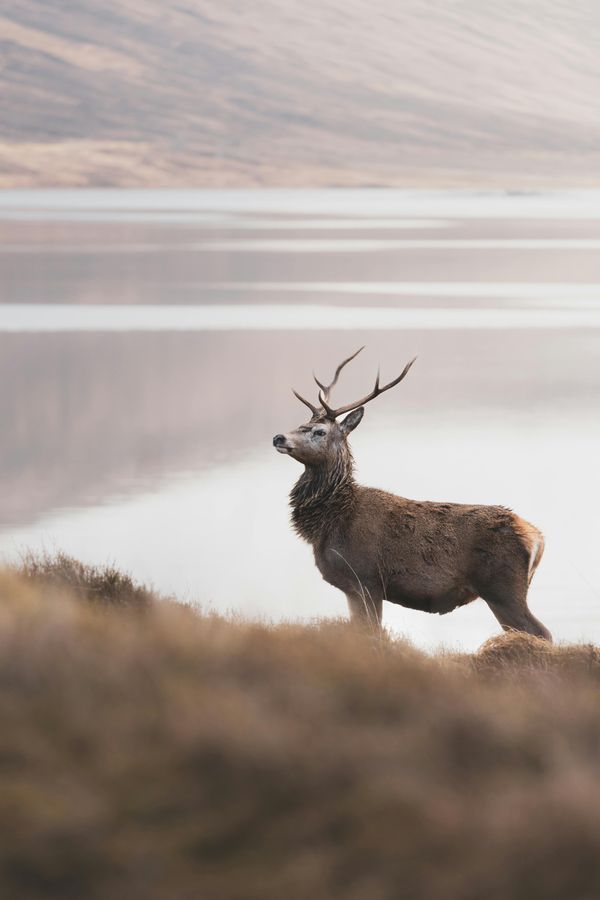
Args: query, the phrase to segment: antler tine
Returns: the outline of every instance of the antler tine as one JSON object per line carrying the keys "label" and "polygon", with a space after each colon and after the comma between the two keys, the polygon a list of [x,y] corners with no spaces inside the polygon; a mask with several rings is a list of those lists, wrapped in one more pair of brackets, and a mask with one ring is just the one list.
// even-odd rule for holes
{"label": "antler tine", "polygon": [[417,357],[415,357],[407,364],[400,375],[395,379],[382,387],[379,385],[380,376],[378,372],[373,390],[367,395],[359,400],[336,409],[328,407],[321,392],[319,394],[319,399],[327,413],[330,417],[335,418],[344,413],[349,412],[359,407],[364,405],[381,394],[395,386],[402,381],[407,374]]}
{"label": "antler tine", "polygon": [[314,415],[319,415],[320,410],[309,401],[302,397],[296,390],[292,389],[293,394],[305,405],[309,408]]}
{"label": "antler tine", "polygon": [[[364,348],[364,346],[362,346],[350,356],[341,362],[336,369],[334,377],[331,383],[327,386],[321,383],[314,373],[313,374],[314,379],[320,389],[319,395],[319,399],[322,403],[321,393],[323,395],[326,401],[328,401],[331,391],[336,384],[337,384],[338,378],[343,368],[357,356]],[[328,411],[328,407],[324,404],[324,408]]]}
{"label": "antler tine", "polygon": [[322,389],[320,390],[318,395],[319,401],[326,413],[328,418],[335,419],[336,415],[338,414],[335,409],[329,407],[323,395]]}

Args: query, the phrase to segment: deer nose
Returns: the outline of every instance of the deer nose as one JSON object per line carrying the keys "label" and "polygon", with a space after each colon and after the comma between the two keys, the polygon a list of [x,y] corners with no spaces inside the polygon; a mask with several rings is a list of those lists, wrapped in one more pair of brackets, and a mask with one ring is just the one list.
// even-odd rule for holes
{"label": "deer nose", "polygon": [[273,444],[275,447],[283,445],[285,442],[285,436],[281,434],[277,434],[273,439]]}

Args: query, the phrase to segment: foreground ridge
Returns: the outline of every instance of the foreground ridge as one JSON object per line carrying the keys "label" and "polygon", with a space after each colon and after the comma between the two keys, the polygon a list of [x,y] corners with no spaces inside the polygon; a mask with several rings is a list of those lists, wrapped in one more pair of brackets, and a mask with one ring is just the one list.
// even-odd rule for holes
{"label": "foreground ridge", "polygon": [[[565,898],[597,896],[600,889],[600,649],[592,645],[554,646],[529,635],[504,634],[489,640],[477,654],[441,653],[431,657],[384,633],[377,639],[341,621],[275,626],[207,616],[173,601],[160,601],[146,588],[144,605],[115,602],[115,571],[89,568],[65,557],[29,560],[23,571],[0,574],[0,832],[0,894],[12,899],[73,896],[166,898],[199,896],[261,898],[395,897],[401,896],[451,900],[468,897]],[[121,575],[127,596],[138,586]],[[79,574],[72,594],[73,571]]]}

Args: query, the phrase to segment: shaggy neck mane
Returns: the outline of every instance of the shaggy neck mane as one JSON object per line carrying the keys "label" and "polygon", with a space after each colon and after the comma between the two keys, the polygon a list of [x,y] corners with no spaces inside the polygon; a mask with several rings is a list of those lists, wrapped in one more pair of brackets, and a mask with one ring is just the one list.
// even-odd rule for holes
{"label": "shaggy neck mane", "polygon": [[290,503],[292,510],[292,523],[298,534],[310,543],[316,543],[343,518],[350,512],[354,504],[356,485],[353,474],[354,462],[350,449],[346,446],[337,453],[335,458],[322,465],[313,467],[307,466],[290,493]]}

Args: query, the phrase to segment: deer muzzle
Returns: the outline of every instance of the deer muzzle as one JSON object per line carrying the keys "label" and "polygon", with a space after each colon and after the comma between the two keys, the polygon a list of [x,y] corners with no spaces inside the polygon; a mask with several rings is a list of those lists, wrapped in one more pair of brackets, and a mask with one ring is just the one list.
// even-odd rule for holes
{"label": "deer muzzle", "polygon": [[285,435],[279,434],[273,438],[273,444],[277,451],[281,453],[288,454],[291,452],[292,448],[287,439]]}

